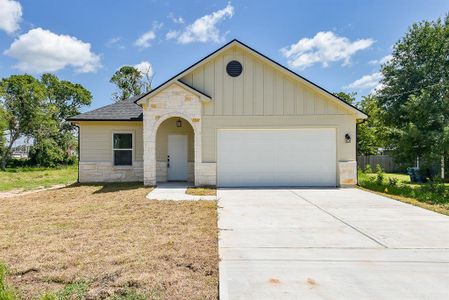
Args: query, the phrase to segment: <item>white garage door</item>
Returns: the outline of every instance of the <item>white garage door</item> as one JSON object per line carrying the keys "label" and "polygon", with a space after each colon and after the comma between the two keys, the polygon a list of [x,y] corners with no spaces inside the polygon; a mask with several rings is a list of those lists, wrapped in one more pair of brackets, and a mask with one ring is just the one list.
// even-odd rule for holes
{"label": "white garage door", "polygon": [[336,186],[336,136],[335,129],[329,128],[304,128],[306,129],[256,130],[219,130],[217,144],[217,174],[218,185],[222,187],[253,186]]}

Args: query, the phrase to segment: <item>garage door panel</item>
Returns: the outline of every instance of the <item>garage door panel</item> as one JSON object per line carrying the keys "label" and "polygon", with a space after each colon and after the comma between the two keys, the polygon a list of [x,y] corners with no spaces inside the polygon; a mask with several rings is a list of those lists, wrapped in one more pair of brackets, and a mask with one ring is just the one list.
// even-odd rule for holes
{"label": "garage door panel", "polygon": [[308,128],[306,129],[266,130],[219,130],[217,144],[217,173],[219,186],[336,186],[336,150],[335,129],[325,128]]}

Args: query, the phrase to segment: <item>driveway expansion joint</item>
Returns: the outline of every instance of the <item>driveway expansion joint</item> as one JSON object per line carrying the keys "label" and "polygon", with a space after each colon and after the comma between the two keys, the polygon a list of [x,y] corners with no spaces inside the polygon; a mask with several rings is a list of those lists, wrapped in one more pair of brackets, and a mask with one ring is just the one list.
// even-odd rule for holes
{"label": "driveway expansion joint", "polygon": [[306,198],[300,195],[293,191],[289,191],[291,192],[297,197],[301,199],[314,206],[323,212],[327,214],[337,220],[348,226],[359,233],[368,238],[379,245],[384,248],[388,248],[388,246],[379,241],[373,237],[364,232],[360,229],[352,225],[335,215],[329,212],[323,208],[316,204],[310,201]]}

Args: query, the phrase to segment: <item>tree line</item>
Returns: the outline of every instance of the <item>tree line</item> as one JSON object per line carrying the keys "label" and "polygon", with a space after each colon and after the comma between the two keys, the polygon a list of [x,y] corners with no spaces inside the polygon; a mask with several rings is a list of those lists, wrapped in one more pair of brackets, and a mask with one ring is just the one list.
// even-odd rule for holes
{"label": "tree line", "polygon": [[413,24],[402,38],[393,46],[392,59],[383,64],[380,69],[382,76],[380,88],[355,104],[355,93],[336,93],[344,100],[355,105],[369,115],[369,119],[358,127],[358,154],[369,155],[376,154],[379,149],[387,149],[398,162],[412,166],[418,162],[421,168],[434,173],[444,174],[448,169],[447,159],[449,152],[449,15],[444,18],[433,21],[424,21]]}
{"label": "tree line", "polygon": [[[356,106],[370,116],[366,121],[358,125],[357,154],[374,155],[381,149],[389,150],[398,162],[412,166],[419,160],[423,168],[431,168],[438,164],[447,170],[447,159],[449,152],[449,15],[444,18],[431,21],[424,21],[413,24],[399,41],[394,45],[391,59],[379,68],[383,78],[378,89],[357,102],[355,93],[336,93],[340,98]],[[1,167],[4,169],[11,154],[11,147],[16,140],[23,136],[33,138],[33,144],[29,154],[31,163],[46,166],[68,163],[71,159],[71,152],[76,146],[75,127],[64,119],[79,113],[82,107],[91,104],[92,94],[81,85],[58,79],[54,74],[43,74],[39,79],[29,75],[13,75],[0,81],[0,149]],[[110,80],[117,88],[112,97],[116,102],[151,90],[151,77],[131,66],[123,66],[113,74]]]}
{"label": "tree line", "polygon": [[[76,127],[65,119],[80,113],[82,108],[91,104],[92,94],[82,85],[59,79],[56,75],[47,73],[37,78],[29,74],[19,75],[12,75],[0,80],[0,167],[3,171],[11,161],[12,150],[15,143],[20,139],[26,138],[32,141],[26,164],[36,166],[50,167],[75,163],[77,146]],[[116,85],[118,90],[112,96],[116,102],[147,91],[151,88],[151,81],[147,74],[141,72],[130,66],[122,66],[112,77],[110,81]]]}

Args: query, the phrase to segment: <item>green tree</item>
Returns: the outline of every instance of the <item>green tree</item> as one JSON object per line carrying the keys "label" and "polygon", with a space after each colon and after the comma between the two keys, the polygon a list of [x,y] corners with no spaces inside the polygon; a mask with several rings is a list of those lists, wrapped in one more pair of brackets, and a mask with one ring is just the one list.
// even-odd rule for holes
{"label": "green tree", "polygon": [[33,163],[44,166],[51,166],[68,163],[71,157],[71,150],[75,149],[77,142],[74,134],[75,128],[71,123],[66,121],[68,117],[79,114],[82,106],[91,105],[92,96],[90,92],[81,85],[67,81],[61,80],[52,74],[42,74],[41,81],[46,88],[45,109],[47,118],[37,127],[34,133],[34,144],[30,151],[30,157]]}
{"label": "green tree", "polygon": [[383,86],[378,93],[379,102],[381,107],[385,112],[385,118],[386,124],[392,127],[390,138],[394,147],[396,156],[402,161],[412,162],[418,157],[427,161],[436,161],[443,157],[447,157],[449,150],[447,142],[447,134],[449,130],[449,61],[448,57],[449,49],[449,15],[444,18],[433,21],[426,21],[413,24],[403,38],[394,45],[393,52],[393,59],[381,67],[381,71],[384,78],[382,82]]}
{"label": "green tree", "polygon": [[349,93],[339,92],[334,94],[348,103],[357,107],[369,115],[369,118],[363,122],[358,124],[357,137],[357,155],[373,155],[377,153],[379,148],[385,147],[385,141],[386,133],[390,131],[384,124],[382,117],[382,111],[379,106],[377,98],[373,95],[364,96],[360,102],[356,103],[356,92]]}
{"label": "green tree", "polygon": [[3,78],[0,82],[0,97],[7,125],[2,134],[7,136],[7,141],[1,151],[2,155],[0,165],[1,169],[5,169],[7,161],[11,155],[11,149],[14,143],[22,136],[32,136],[36,128],[45,118],[45,114],[43,107],[45,96],[45,86],[37,79],[30,75],[13,75],[7,78]]}
{"label": "green tree", "polygon": [[8,118],[6,110],[3,107],[2,103],[0,101],[0,159],[4,157],[5,153],[4,152],[6,149],[7,140],[6,139],[6,134],[8,127],[8,121],[7,123]]}
{"label": "green tree", "polygon": [[123,66],[114,73],[110,80],[110,82],[116,85],[118,89],[113,95],[113,99],[116,101],[121,101],[148,91],[151,90],[151,78],[148,72],[146,73],[140,71],[134,67],[130,66]]}
{"label": "green tree", "polygon": [[357,93],[353,92],[349,93],[342,92],[338,92],[333,94],[338,97],[348,103],[352,105],[354,105],[356,102],[356,97]]}
{"label": "green tree", "polygon": [[379,148],[384,148],[387,146],[386,142],[386,138],[390,130],[384,123],[383,118],[383,112],[379,105],[378,100],[373,94],[366,96],[364,96],[357,106],[363,111],[368,114],[369,118],[362,123],[358,124],[358,131],[357,148],[358,154],[367,155],[373,155],[377,153]]}

